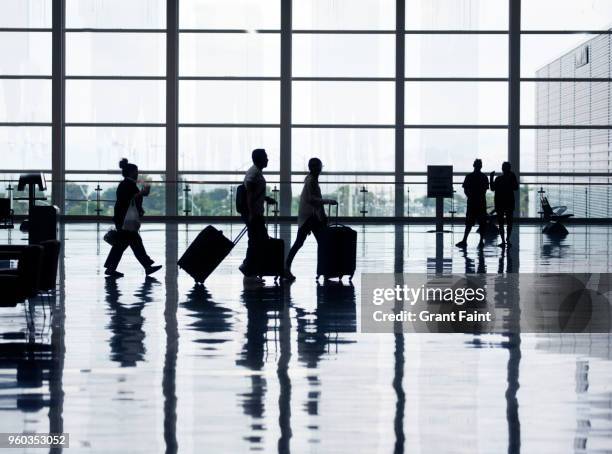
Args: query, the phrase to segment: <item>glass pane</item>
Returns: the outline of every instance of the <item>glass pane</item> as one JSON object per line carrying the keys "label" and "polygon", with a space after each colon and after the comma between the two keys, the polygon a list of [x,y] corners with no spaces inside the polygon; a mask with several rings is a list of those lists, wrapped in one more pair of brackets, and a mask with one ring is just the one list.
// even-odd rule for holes
{"label": "glass pane", "polygon": [[67,80],[66,85],[66,122],[72,122],[151,123],[165,123],[165,81],[103,80]]}
{"label": "glass pane", "polygon": [[179,128],[179,171],[242,171],[248,169],[252,164],[251,153],[254,148],[266,148],[269,159],[268,171],[279,170],[280,148],[280,132],[278,128],[192,128]]}
{"label": "glass pane", "polygon": [[521,191],[525,194],[521,199],[523,210],[528,212],[532,217],[539,217],[541,212],[541,203],[540,199],[543,194],[552,206],[563,206],[567,209],[563,213],[572,214],[577,218],[609,218],[612,214],[612,182],[609,178],[595,177],[525,177],[521,180],[531,180],[529,185],[521,181],[522,185]]}
{"label": "glass pane", "polygon": [[71,28],[125,28],[166,29],[166,0],[89,0],[66,0],[66,27]]}
{"label": "glass pane", "polygon": [[520,145],[521,167],[521,172],[537,172],[535,155],[536,143],[536,136],[537,130],[523,129],[520,135]]}
{"label": "glass pane", "polygon": [[21,80],[9,79],[7,80],[0,80],[0,122],[51,122],[51,80]]}
{"label": "glass pane", "polygon": [[267,29],[280,30],[280,0],[180,0],[179,23],[181,29],[242,29],[246,30]]}
{"label": "glass pane", "polygon": [[521,72],[523,77],[536,77],[540,78],[555,77],[572,78],[576,77],[597,78],[609,78],[611,73],[610,68],[610,62],[612,55],[610,50],[611,40],[611,35],[605,34],[595,36],[582,34],[572,34],[568,35],[522,35],[521,62]]}
{"label": "glass pane", "polygon": [[391,30],[395,29],[395,0],[293,0],[293,29],[300,30],[337,29]]}
{"label": "glass pane", "polygon": [[393,82],[300,82],[293,82],[292,107],[294,124],[393,124],[395,116],[395,91]]}
{"label": "glass pane", "polygon": [[294,34],[293,39],[293,77],[395,77],[395,35],[334,35],[330,34],[316,35]]}
{"label": "glass pane", "polygon": [[[28,198],[28,190],[21,191],[17,191],[17,187],[21,172],[17,172],[15,173],[4,173],[0,174],[0,197],[8,198],[11,196],[13,197],[12,206],[15,215],[27,215],[29,211],[27,196]],[[23,170],[41,171],[46,170],[48,172],[43,172],[47,184],[47,188],[45,191],[35,190],[35,196],[41,198],[46,197],[46,203],[49,203],[52,199],[51,173],[48,169],[27,167],[29,168]],[[12,240],[17,239],[14,235]],[[11,190],[9,192],[9,186],[11,186]],[[27,236],[22,238],[27,239]],[[21,239],[19,235],[17,238]]]}
{"label": "glass pane", "polygon": [[179,93],[179,118],[181,123],[265,123],[278,124],[280,120],[280,83],[275,81],[181,81]]}
{"label": "glass pane", "polygon": [[276,34],[258,34],[254,33],[240,34],[212,34],[182,33],[179,40],[180,46],[180,76],[263,76],[278,77],[280,73],[280,36]]}
{"label": "glass pane", "polygon": [[0,54],[2,57],[0,60],[0,74],[9,75],[51,75],[51,33],[43,32],[21,33],[23,32],[2,32],[0,35]]}
{"label": "glass pane", "polygon": [[148,33],[66,33],[66,75],[95,75],[102,76],[106,75],[125,76],[164,76],[166,71],[166,34]]}
{"label": "glass pane", "polygon": [[461,0],[408,0],[406,4],[406,30],[440,30],[444,29],[457,30],[508,30],[508,0]]}
{"label": "glass pane", "polygon": [[297,128],[292,130],[292,172],[303,172],[308,170],[308,162],[310,158],[317,157],[321,159],[324,165],[324,171],[356,171],[363,172],[394,171],[394,129],[307,129]]}
{"label": "glass pane", "polygon": [[66,169],[71,170],[85,170],[118,171],[118,161],[124,157],[137,164],[141,170],[148,171],[165,170],[165,127],[66,127]]}
{"label": "glass pane", "polygon": [[408,82],[405,86],[405,118],[406,124],[440,124],[503,125],[507,124],[508,108],[507,100],[508,96],[507,82]]}
{"label": "glass pane", "polygon": [[5,169],[17,170],[26,169],[51,169],[51,127],[0,127],[0,148],[2,151],[2,167]]}
{"label": "glass pane", "polygon": [[521,9],[521,23],[524,30],[534,29],[543,30],[607,30],[612,22],[612,2],[608,0],[531,0],[522,2]]}
{"label": "glass pane", "polygon": [[[120,174],[71,174],[67,173],[65,189],[66,202],[65,213],[71,215],[96,215],[96,210],[99,206],[102,215],[112,216],[117,187],[121,180]],[[161,175],[148,175],[144,173],[139,173],[139,182],[148,182],[151,186],[150,194],[143,199],[143,207],[145,211],[145,216],[160,215],[165,215],[165,186]],[[101,202],[97,203],[97,192],[98,185]]]}
{"label": "glass pane", "polygon": [[[395,188],[393,181],[393,176],[370,176],[362,175],[358,177],[347,175],[325,175],[325,168],[320,180],[320,186],[323,197],[335,199],[338,203],[338,216],[362,217],[362,210],[367,211],[367,216],[393,216],[394,212]],[[292,187],[292,215],[298,215],[299,200],[303,185],[304,175],[294,175]],[[332,207],[332,215],[335,216],[336,209]],[[361,190],[365,187],[367,191],[365,195]]]}
{"label": "glass pane", "polygon": [[4,0],[0,2],[0,27],[27,28],[51,28],[52,22],[52,0],[20,0],[14,1]]}
{"label": "glass pane", "polygon": [[471,171],[473,160],[477,158],[483,159],[483,168],[490,170],[499,170],[503,161],[507,160],[507,130],[471,129],[405,129],[405,171],[414,172],[427,172],[427,165],[453,165],[456,172]]}
{"label": "glass pane", "polygon": [[533,156],[532,161],[535,165],[535,172],[610,172],[612,168],[612,163],[609,156],[611,149],[610,145],[612,137],[611,130],[584,129],[579,130],[569,129],[539,129],[535,130],[522,130],[521,135],[522,155]]}
{"label": "glass pane", "polygon": [[405,70],[406,77],[508,77],[508,35],[406,35],[406,47]]}
{"label": "glass pane", "polygon": [[[201,216],[239,216],[235,209],[235,188],[244,177],[244,173],[239,175],[213,175],[209,174],[201,175],[190,174],[186,175],[181,175],[180,180],[183,182],[178,186],[179,194],[179,215],[186,215],[185,209],[189,211],[190,215]],[[241,227],[232,226],[228,226],[226,233],[229,237],[235,237],[239,231]],[[269,190],[270,188],[270,182],[275,176],[266,175]],[[235,182],[216,183],[220,181],[227,181],[231,180]],[[184,192],[188,186],[190,192]]]}
{"label": "glass pane", "polygon": [[612,85],[608,82],[523,82],[521,86],[521,123],[527,125],[611,125],[610,118],[612,98],[610,92]]}

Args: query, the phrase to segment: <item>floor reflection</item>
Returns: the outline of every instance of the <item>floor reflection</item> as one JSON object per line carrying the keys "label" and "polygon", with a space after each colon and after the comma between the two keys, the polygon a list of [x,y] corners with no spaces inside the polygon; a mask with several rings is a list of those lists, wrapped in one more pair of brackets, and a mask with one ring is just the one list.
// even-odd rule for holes
{"label": "floor reflection", "polygon": [[[247,311],[247,326],[242,348],[236,361],[236,365],[250,369],[250,390],[239,393],[239,402],[245,415],[251,417],[250,433],[244,436],[245,440],[257,447],[262,441],[262,432],[267,431],[266,420],[265,398],[268,386],[266,376],[262,373],[269,347],[268,340],[268,332],[271,331],[273,346],[277,346],[280,312],[287,302],[283,298],[282,288],[278,286],[266,287],[258,285],[244,287],[241,297],[241,301]],[[270,322],[272,326],[268,328]]]}
{"label": "floor reflection", "polygon": [[[55,331],[58,327],[52,320],[51,308],[56,306],[56,298],[34,298],[23,306],[12,308],[6,308],[0,318],[0,322],[5,328],[0,337],[0,416],[5,432],[19,432],[41,427],[47,432],[62,431],[62,405],[63,397],[62,384],[62,346]],[[22,415],[21,421],[15,419],[15,412]],[[47,418],[42,417],[46,413]]]}
{"label": "floor reflection", "polygon": [[[293,266],[298,280],[290,285],[245,285],[236,269],[247,245],[240,243],[205,285],[196,285],[176,267],[176,259],[201,226],[145,225],[143,240],[165,268],[156,278],[146,278],[131,257],[126,255],[124,280],[107,280],[99,273],[108,248],[99,239],[106,229],[78,224],[66,226],[66,255],[62,257],[58,295],[44,308],[41,301],[0,312],[0,410],[3,432],[70,432],[72,448],[89,452],[347,452],[573,452],[604,452],[612,450],[612,393],[608,385],[612,370],[612,340],[610,335],[510,334],[404,334],[370,335],[359,332],[361,282],[315,282],[316,248],[313,240],[308,240]],[[505,285],[511,274],[537,271],[608,272],[612,227],[573,227],[563,241],[540,236],[538,226],[516,226],[512,248],[501,249],[491,240],[482,251],[475,248],[476,236],[465,251],[454,247],[454,234],[427,234],[428,226],[366,226],[359,226],[358,269],[362,272],[409,272],[486,274],[505,292],[494,296],[507,324],[517,324],[527,309],[520,302],[521,278],[514,287]],[[277,231],[287,241],[295,236],[295,228],[282,224]]]}
{"label": "floor reflection", "polygon": [[203,285],[196,285],[188,292],[186,301],[181,306],[186,309],[190,320],[187,324],[186,328],[206,333],[213,334],[205,338],[199,339],[196,342],[201,344],[202,353],[203,357],[216,355],[218,350],[217,345],[222,344],[230,340],[223,336],[215,336],[215,334],[220,334],[232,331],[233,327],[232,318],[235,312],[220,304],[216,303],[208,289]]}
{"label": "floor reflection", "polygon": [[152,294],[155,285],[159,285],[159,281],[153,277],[147,276],[144,282],[134,294],[136,303],[127,304],[123,303],[116,279],[109,278],[105,279],[106,299],[109,308],[110,318],[108,328],[112,334],[109,344],[111,349],[111,360],[120,363],[122,367],[135,367],[137,363],[145,359],[145,348],[144,343],[145,333],[143,329],[144,319],[142,312],[146,305],[153,301]]}

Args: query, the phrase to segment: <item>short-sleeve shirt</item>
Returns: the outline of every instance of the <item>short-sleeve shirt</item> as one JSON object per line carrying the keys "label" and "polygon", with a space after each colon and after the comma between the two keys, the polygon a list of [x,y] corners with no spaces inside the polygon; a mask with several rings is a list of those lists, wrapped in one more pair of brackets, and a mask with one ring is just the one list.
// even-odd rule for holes
{"label": "short-sleeve shirt", "polygon": [[495,194],[494,199],[496,208],[505,209],[513,209],[515,205],[515,200],[514,191],[518,190],[518,184],[516,176],[512,171],[507,174],[503,174],[495,178],[492,188]]}
{"label": "short-sleeve shirt", "polygon": [[489,187],[489,183],[487,177],[481,172],[472,172],[466,176],[463,185],[464,191],[467,197],[467,201],[468,209],[472,208],[473,209],[482,210],[486,211],[486,193]]}
{"label": "short-sleeve shirt", "polygon": [[[244,184],[247,190],[247,197],[253,197],[253,215],[259,215],[263,216],[265,211],[264,206],[266,186],[266,181],[261,170],[256,166],[254,165],[249,168],[245,175]],[[249,193],[253,190],[253,194]]]}

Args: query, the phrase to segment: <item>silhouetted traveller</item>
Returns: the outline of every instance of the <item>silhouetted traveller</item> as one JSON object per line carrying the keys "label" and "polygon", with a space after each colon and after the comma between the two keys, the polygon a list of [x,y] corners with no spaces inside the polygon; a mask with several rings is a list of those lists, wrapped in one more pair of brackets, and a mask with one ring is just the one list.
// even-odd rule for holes
{"label": "silhouetted traveller", "polygon": [[140,190],[137,185],[138,171],[138,167],[134,164],[130,163],[124,158],[119,163],[124,179],[119,185],[117,189],[113,220],[118,233],[116,242],[112,247],[105,263],[106,275],[112,277],[121,277],[124,275],[116,270],[126,248],[129,246],[137,259],[144,268],[147,276],[159,270],[163,266],[159,265],[153,265],[154,261],[147,254],[143,244],[142,239],[138,231],[129,231],[124,229],[124,222],[132,201],[134,201],[140,217],[144,216],[144,211],[142,207],[143,197],[148,196],[150,192],[150,186],[146,185]]}
{"label": "silhouetted traveller", "polygon": [[289,280],[295,280],[295,276],[291,272],[291,266],[295,256],[304,243],[308,235],[313,234],[318,243],[320,231],[327,225],[327,217],[325,213],[324,205],[328,204],[333,205],[338,205],[335,200],[322,198],[321,190],[319,184],[318,178],[322,171],[323,166],[321,160],[317,158],[311,158],[308,163],[309,173],[305,179],[303,189],[300,196],[298,216],[298,230],[296,239],[288,254],[286,261],[286,265],[285,278]]}
{"label": "silhouetted traveller", "polygon": [[248,245],[245,259],[239,268],[245,277],[259,279],[256,275],[256,262],[258,258],[265,254],[264,246],[268,236],[264,216],[265,211],[263,203],[276,204],[275,200],[265,195],[266,189],[266,181],[263,174],[263,170],[268,164],[267,152],[263,149],[255,149],[252,153],[252,158],[253,164],[245,174],[244,183],[246,190],[247,214],[242,213],[242,218],[247,226],[248,238]]}
{"label": "silhouetted traveller", "polygon": [[478,246],[481,249],[484,245],[484,235],[486,228],[486,193],[489,187],[489,183],[487,177],[481,172],[482,166],[482,161],[476,158],[473,164],[474,171],[466,176],[463,183],[464,192],[467,198],[467,206],[465,228],[463,239],[455,245],[458,247],[467,247],[467,239],[472,227],[478,222],[480,229],[480,240]]}
{"label": "silhouetted traveller", "polygon": [[[510,240],[513,224],[513,218],[515,203],[514,191],[519,190],[518,182],[516,176],[511,170],[511,164],[505,161],[502,165],[502,175],[495,178],[495,171],[491,172],[490,177],[490,187],[494,194],[495,209],[501,238],[501,242],[498,246],[500,247],[511,246]],[[504,223],[507,227],[506,232],[506,237],[504,240]]]}

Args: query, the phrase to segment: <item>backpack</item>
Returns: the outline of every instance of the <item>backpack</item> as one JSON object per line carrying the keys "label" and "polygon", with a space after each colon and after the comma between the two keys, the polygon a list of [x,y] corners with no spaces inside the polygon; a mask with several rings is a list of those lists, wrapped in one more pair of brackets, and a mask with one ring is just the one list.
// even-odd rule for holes
{"label": "backpack", "polygon": [[236,210],[239,214],[244,215],[248,215],[247,193],[246,188],[244,184],[240,184],[236,189],[236,197],[235,201],[236,205]]}

